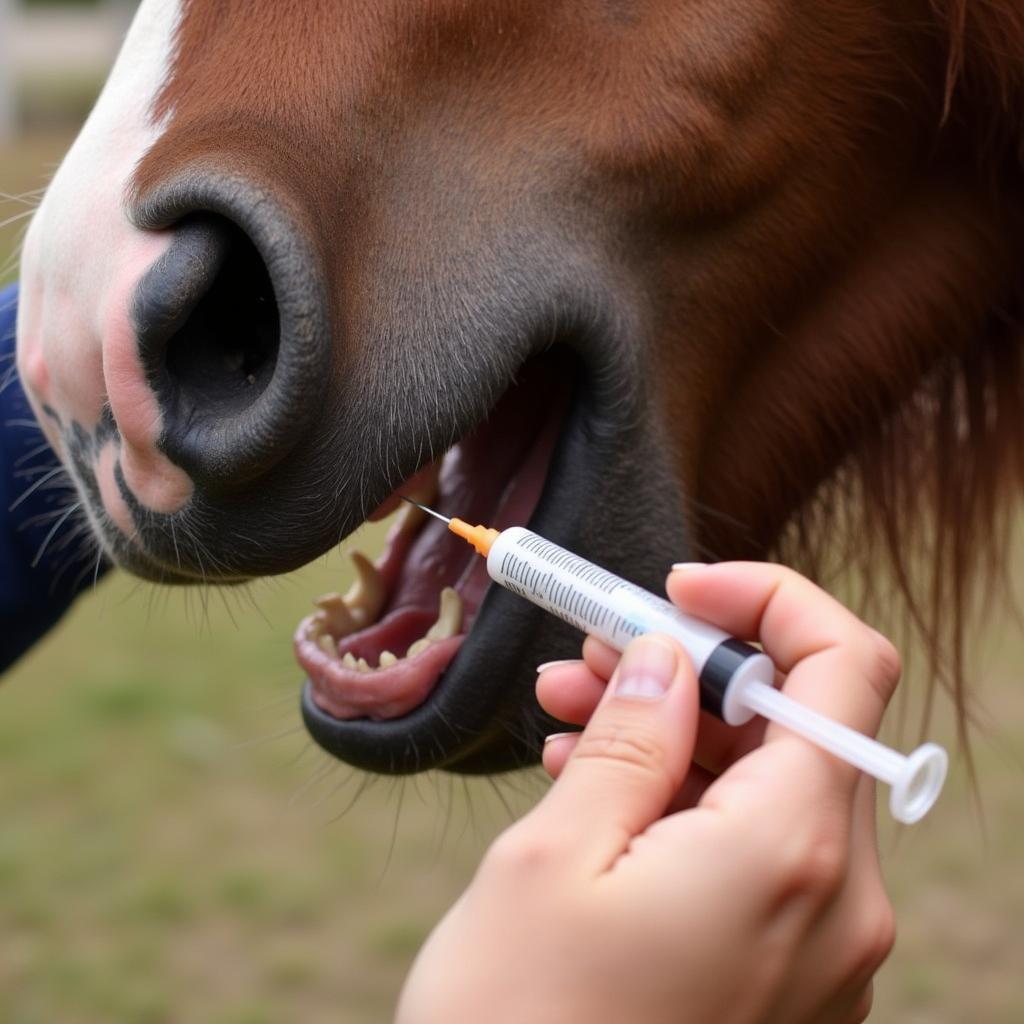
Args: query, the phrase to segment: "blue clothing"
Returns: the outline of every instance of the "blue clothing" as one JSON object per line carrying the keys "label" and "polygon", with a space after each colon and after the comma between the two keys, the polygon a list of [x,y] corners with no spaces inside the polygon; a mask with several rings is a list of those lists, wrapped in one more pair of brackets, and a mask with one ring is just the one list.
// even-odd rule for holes
{"label": "blue clothing", "polygon": [[82,589],[92,586],[94,578],[106,570],[105,560],[97,564],[97,548],[80,510],[67,512],[79,499],[65,473],[54,471],[59,463],[39,429],[18,379],[14,358],[17,286],[0,291],[0,672],[7,668],[59,619]]}

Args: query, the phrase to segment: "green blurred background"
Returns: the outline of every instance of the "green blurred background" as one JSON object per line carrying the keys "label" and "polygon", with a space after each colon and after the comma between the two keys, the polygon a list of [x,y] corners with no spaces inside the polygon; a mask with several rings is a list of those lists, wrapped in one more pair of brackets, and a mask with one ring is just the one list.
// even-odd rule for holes
{"label": "green blurred background", "polygon": [[[22,1024],[200,1021],[231,1024],[387,1021],[404,973],[425,935],[466,882],[489,839],[545,789],[537,773],[474,782],[440,774],[401,781],[366,778],[326,758],[304,736],[297,710],[299,674],[291,659],[290,633],[317,593],[346,586],[350,571],[338,552],[295,574],[238,591],[162,591],[115,573],[79,602],[72,615],[6,677],[0,702],[0,1020]],[[1024,794],[1024,641],[1019,623],[991,620],[973,644],[981,812],[974,802],[959,758],[943,802],[924,823],[899,833],[885,824],[882,847],[900,926],[897,948],[878,979],[875,1022],[1024,1022]],[[12,129],[0,144],[0,191],[14,197],[44,185],[94,98],[131,4],[117,1],[63,8],[37,3],[16,9],[14,21],[0,25],[13,97]],[[0,226],[0,268],[17,246],[24,219]],[[28,210],[18,199],[0,200],[0,224]],[[379,527],[349,541],[373,554],[382,536]],[[947,708],[931,734],[954,745]],[[920,681],[910,680],[906,720],[915,721]]]}

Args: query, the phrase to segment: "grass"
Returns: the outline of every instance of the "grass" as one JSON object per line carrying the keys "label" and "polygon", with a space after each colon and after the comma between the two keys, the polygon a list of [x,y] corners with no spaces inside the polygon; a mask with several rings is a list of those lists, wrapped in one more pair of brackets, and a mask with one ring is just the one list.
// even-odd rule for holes
{"label": "grass", "polygon": [[[14,1024],[61,1021],[145,1024],[198,1020],[227,1024],[385,1021],[418,944],[465,884],[487,843],[508,817],[486,784],[471,785],[468,801],[458,779],[378,780],[343,814],[362,780],[317,752],[301,730],[297,709],[299,674],[290,657],[290,633],[315,593],[344,586],[349,571],[335,554],[289,577],[218,595],[160,591],[116,575],[81,600],[67,620],[4,679],[0,720],[0,1020]],[[959,767],[941,804],[925,822],[899,835],[887,826],[881,844],[900,923],[900,943],[878,980],[875,1021],[1006,1024],[1024,1019],[1020,966],[1024,961],[1024,831],[1020,826],[1024,754],[1024,647],[1016,625],[995,621],[978,643],[982,702],[990,715],[977,747],[985,816],[983,829]],[[0,155],[0,191],[18,192],[35,186],[68,140],[50,135]],[[8,228],[0,237],[0,261],[14,238]],[[937,726],[938,737],[952,743],[949,722]],[[370,551],[378,541],[372,531],[360,542]],[[514,778],[512,786],[540,787]]]}

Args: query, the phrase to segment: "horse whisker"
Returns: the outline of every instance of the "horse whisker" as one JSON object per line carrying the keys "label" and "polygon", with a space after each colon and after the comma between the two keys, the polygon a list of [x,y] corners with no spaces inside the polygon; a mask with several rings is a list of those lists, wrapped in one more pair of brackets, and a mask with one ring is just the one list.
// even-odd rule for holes
{"label": "horse whisker", "polygon": [[20,532],[24,530],[48,521],[65,513],[67,506],[62,506],[61,508],[38,514],[27,518],[19,523],[16,529]]}
{"label": "horse whisker", "polygon": [[9,387],[11,383],[17,379],[17,367],[16,363],[12,363],[5,373],[2,382],[0,382],[0,395]]}
{"label": "horse whisker", "polygon": [[12,473],[12,476],[17,479],[26,479],[53,468],[53,463],[47,463],[46,465],[38,466],[32,466],[19,469]]}
{"label": "horse whisker", "polygon": [[77,502],[66,509],[63,514],[51,528],[44,539],[31,563],[31,568],[37,567],[45,552],[47,547],[62,525],[71,515],[82,507],[82,502]]}
{"label": "horse whisker", "polygon": [[13,462],[15,467],[19,467],[26,462],[48,450],[50,447],[49,442],[45,441],[21,456]]}
{"label": "horse whisker", "polygon": [[15,214],[0,222],[0,229],[1,229],[32,216],[35,212],[35,206],[29,209]]}
{"label": "horse whisker", "polygon": [[8,507],[8,511],[12,511],[20,505],[37,490],[45,484],[59,475],[65,473],[65,469],[61,464],[52,469],[45,475],[31,485]]}
{"label": "horse whisker", "polygon": [[0,201],[17,202],[27,204],[32,201],[37,207],[40,201],[39,197],[45,192],[45,187],[41,187],[17,194],[13,194],[0,191]]}
{"label": "horse whisker", "polygon": [[65,549],[70,543],[86,534],[91,533],[91,526],[86,518],[84,518],[67,532],[67,534],[51,547],[51,552],[56,553]]}

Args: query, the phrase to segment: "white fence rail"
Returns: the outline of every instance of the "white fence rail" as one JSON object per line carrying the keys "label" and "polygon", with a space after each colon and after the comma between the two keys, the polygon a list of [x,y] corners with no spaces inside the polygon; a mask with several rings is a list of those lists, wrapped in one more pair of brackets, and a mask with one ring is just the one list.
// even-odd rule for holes
{"label": "white fence rail", "polygon": [[13,64],[11,51],[14,33],[14,23],[15,17],[14,0],[0,0],[0,144],[8,141],[14,136],[16,129],[16,119]]}
{"label": "white fence rail", "polygon": [[19,0],[0,0],[0,144],[13,138],[19,129],[18,88],[28,79],[39,79],[51,72],[55,77],[90,75],[102,76],[111,64],[125,32],[135,5],[129,0],[104,0],[96,6],[26,6]]}

